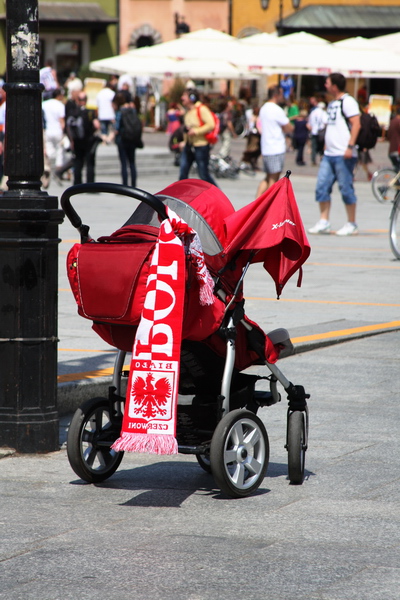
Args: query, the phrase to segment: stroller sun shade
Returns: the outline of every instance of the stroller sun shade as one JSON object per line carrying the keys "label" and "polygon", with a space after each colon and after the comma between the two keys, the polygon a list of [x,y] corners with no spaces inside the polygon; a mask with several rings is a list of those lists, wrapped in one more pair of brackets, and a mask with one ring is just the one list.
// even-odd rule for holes
{"label": "stroller sun shade", "polygon": [[295,198],[292,186],[288,177],[283,177],[258,198],[225,219],[226,240],[223,253],[228,258],[233,256],[240,251],[251,263],[262,262],[265,269],[274,280],[278,297],[281,293],[284,286],[293,274],[300,269],[298,286],[301,284],[301,267],[310,254],[310,248]]}

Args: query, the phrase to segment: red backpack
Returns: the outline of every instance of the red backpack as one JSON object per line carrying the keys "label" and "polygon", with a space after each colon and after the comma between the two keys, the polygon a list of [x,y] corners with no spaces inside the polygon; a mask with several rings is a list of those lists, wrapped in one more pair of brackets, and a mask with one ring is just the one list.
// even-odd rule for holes
{"label": "red backpack", "polygon": [[[210,110],[212,116],[214,120],[214,129],[204,135],[205,139],[211,145],[215,145],[218,140],[218,136],[220,129],[220,119],[215,113]],[[201,104],[197,108],[197,115],[201,125],[205,124],[201,118],[200,112]]]}

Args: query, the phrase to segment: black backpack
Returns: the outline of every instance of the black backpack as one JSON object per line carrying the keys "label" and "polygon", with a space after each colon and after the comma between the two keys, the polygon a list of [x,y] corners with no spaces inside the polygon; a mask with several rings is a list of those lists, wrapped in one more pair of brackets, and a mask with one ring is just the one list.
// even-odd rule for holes
{"label": "black backpack", "polygon": [[140,120],[135,109],[131,108],[126,108],[121,110],[121,120],[120,133],[121,137],[124,141],[131,142],[135,147],[142,148],[143,144],[141,137],[142,137],[142,125]]}
{"label": "black backpack", "polygon": [[378,139],[382,134],[382,129],[378,122],[377,118],[372,114],[363,112],[360,117],[361,127],[360,131],[357,138],[356,142],[360,150],[366,149],[370,149],[374,148],[376,144]]}
{"label": "black backpack", "polygon": [[[369,113],[361,112],[360,119],[360,123],[361,125],[359,133],[357,137],[356,144],[360,150],[374,148],[377,142],[378,138],[382,136],[382,129],[374,115]],[[345,119],[347,124],[350,129],[348,120],[343,111],[343,97],[341,100],[341,110],[342,114]]]}
{"label": "black backpack", "polygon": [[70,137],[73,141],[79,140],[83,140],[86,134],[85,129],[84,119],[82,114],[78,114],[76,115],[72,115],[68,116],[66,124],[67,131]]}

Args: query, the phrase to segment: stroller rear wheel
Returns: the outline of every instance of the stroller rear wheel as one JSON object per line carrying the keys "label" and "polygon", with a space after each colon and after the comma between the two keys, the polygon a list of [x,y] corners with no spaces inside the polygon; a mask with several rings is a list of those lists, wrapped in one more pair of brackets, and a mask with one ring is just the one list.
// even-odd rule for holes
{"label": "stroller rear wheel", "polygon": [[288,418],[287,446],[288,454],[288,474],[290,483],[299,485],[303,483],[304,478],[306,443],[306,421],[304,412],[297,411],[289,413]]}
{"label": "stroller rear wheel", "polygon": [[215,480],[221,491],[229,496],[238,498],[247,496],[260,486],[264,478],[269,463],[269,442],[267,432],[261,419],[251,412],[246,410],[239,409],[230,412],[221,419],[216,428],[212,439],[210,452],[211,470]]}
{"label": "stroller rear wheel", "polygon": [[116,419],[111,420],[110,409],[110,401],[105,398],[94,398],[85,402],[76,411],[70,425],[67,438],[67,454],[71,467],[78,476],[89,483],[97,483],[103,481],[109,477],[116,471],[122,460],[124,453],[113,450],[111,446],[119,436],[122,420],[122,415]]}

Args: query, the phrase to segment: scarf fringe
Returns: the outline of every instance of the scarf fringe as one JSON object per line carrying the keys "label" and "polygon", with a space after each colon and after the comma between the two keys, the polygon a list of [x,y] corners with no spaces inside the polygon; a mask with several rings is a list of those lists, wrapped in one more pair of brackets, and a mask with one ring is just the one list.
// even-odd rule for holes
{"label": "scarf fringe", "polygon": [[121,437],[110,447],[116,451],[125,451],[141,453],[146,453],[166,455],[178,454],[178,444],[176,438],[172,435],[143,434],[139,433],[130,433],[122,432]]}

